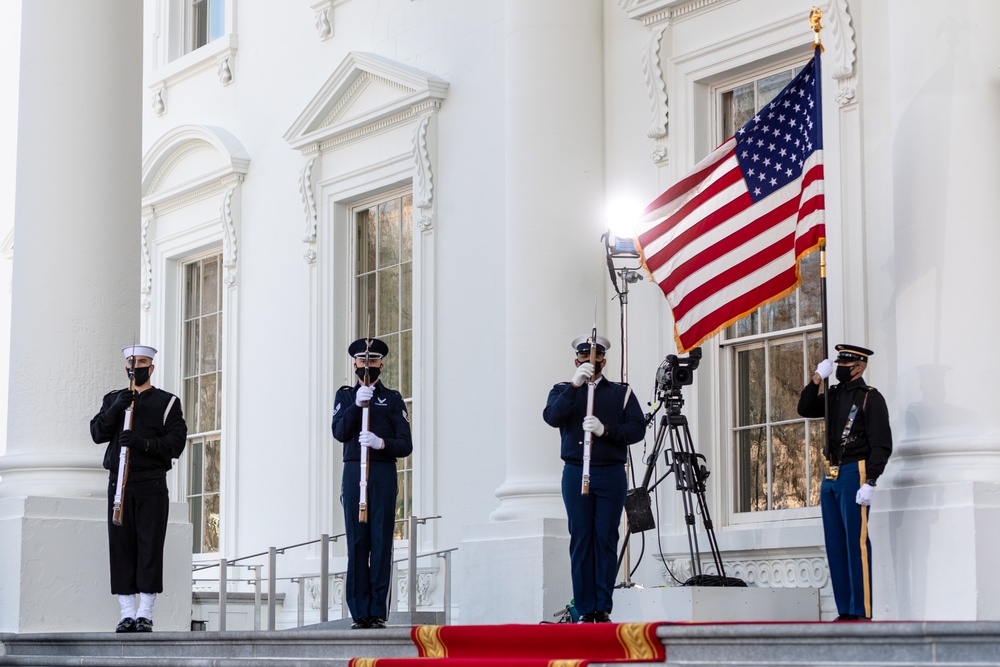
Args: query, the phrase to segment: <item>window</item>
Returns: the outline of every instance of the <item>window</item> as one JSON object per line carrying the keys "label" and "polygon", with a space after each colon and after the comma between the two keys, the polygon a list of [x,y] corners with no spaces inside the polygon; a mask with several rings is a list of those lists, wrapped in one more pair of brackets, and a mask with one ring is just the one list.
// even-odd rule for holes
{"label": "window", "polygon": [[225,32],[224,19],[225,13],[224,0],[185,0],[189,3],[185,13],[186,15],[185,23],[187,27],[186,36],[185,52],[189,52],[201,47],[222,36]]}
{"label": "window", "polygon": [[[724,340],[732,382],[731,439],[735,480],[734,512],[741,513],[811,507],[818,505],[822,476],[823,420],[806,420],[797,415],[798,398],[814,367],[825,356],[822,349],[819,253],[813,253],[800,262],[801,286],[794,292],[777,301],[759,308],[728,328]],[[798,68],[787,68],[720,91],[722,136],[731,136],[761,108],[773,99],[798,72]]]}
{"label": "window", "polygon": [[[354,210],[356,252],[354,284],[355,289],[356,337],[372,336],[384,341],[391,349],[380,378],[387,387],[398,390],[406,403],[412,429],[416,417],[412,394],[412,259],[413,252],[412,223],[412,194],[400,194]],[[412,510],[412,455],[397,463],[399,480],[396,513],[396,520],[408,518]],[[396,523],[394,538],[406,539],[406,523]]]}
{"label": "window", "polygon": [[222,385],[221,352],[222,306],[221,253],[184,264],[184,290],[182,346],[182,398],[189,434],[186,448],[188,460],[187,472],[189,516],[193,529],[193,553],[217,553],[220,546],[221,400]]}

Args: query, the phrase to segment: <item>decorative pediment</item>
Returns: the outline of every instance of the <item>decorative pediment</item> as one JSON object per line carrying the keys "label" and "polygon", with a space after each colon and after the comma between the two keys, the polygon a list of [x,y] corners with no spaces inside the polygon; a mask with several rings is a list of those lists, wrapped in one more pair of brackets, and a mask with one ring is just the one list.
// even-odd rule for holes
{"label": "decorative pediment", "polygon": [[448,83],[433,75],[372,53],[351,52],[322,87],[284,136],[292,147],[307,153],[342,143],[410,121],[438,107],[447,92]]}
{"label": "decorative pediment", "polygon": [[143,160],[142,183],[142,203],[144,207],[154,206],[163,202],[178,202],[189,198],[208,188],[221,189],[233,180],[242,180],[249,166],[249,156],[238,140],[223,129],[208,126],[186,125],[173,129],[158,140],[147,152]]}
{"label": "decorative pediment", "polygon": [[618,5],[627,13],[630,18],[642,21],[646,25],[668,24],[678,19],[709,10],[720,4],[730,0],[618,0]]}

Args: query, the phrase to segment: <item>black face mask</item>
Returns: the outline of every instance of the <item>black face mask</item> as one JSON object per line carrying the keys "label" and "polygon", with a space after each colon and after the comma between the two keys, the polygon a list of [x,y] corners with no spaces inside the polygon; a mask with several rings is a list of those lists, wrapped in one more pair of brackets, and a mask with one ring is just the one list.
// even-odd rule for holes
{"label": "black face mask", "polygon": [[133,372],[131,378],[133,379],[136,386],[140,386],[144,385],[149,381],[151,369],[150,367],[136,367]]}
{"label": "black face mask", "polygon": [[355,372],[359,379],[363,382],[365,381],[365,374],[367,369],[367,371],[370,384],[374,384],[378,378],[381,370],[379,367],[364,367],[360,368],[356,368]]}
{"label": "black face mask", "polygon": [[839,383],[844,383],[848,382],[852,379],[851,374],[853,366],[838,366],[836,369],[836,377]]}

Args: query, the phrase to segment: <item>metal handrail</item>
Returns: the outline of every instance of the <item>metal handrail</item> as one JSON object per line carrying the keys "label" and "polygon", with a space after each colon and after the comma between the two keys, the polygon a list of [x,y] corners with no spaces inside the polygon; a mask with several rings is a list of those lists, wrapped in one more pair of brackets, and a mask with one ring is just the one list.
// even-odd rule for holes
{"label": "metal handrail", "polygon": [[[327,622],[329,618],[329,585],[331,577],[346,578],[346,572],[330,572],[329,561],[330,555],[329,544],[347,535],[343,533],[333,536],[325,534],[318,539],[278,548],[270,547],[267,551],[231,559],[221,559],[216,563],[192,566],[192,573],[215,567],[219,567],[219,631],[226,631],[226,603],[229,567],[244,567],[255,571],[256,575],[253,579],[237,579],[233,580],[254,585],[254,630],[260,630],[262,565],[235,565],[240,562],[263,556],[268,556],[268,630],[275,630],[276,620],[276,583],[283,580],[298,584],[298,626],[304,625],[305,580],[320,578],[320,622]],[[435,556],[444,560],[444,611],[446,624],[450,624],[451,610],[451,555],[457,548],[446,549],[422,554],[416,552],[417,526],[442,516],[420,517],[412,516],[398,520],[394,523],[408,522],[408,552],[406,558],[394,559],[392,563],[394,582],[396,578],[396,563],[408,562],[408,609],[410,613],[415,613],[417,585],[416,559]],[[316,575],[301,575],[290,577],[276,577],[277,554],[284,554],[287,550],[321,543],[320,558],[320,573]],[[211,581],[208,579],[192,579],[192,581]],[[346,605],[346,600],[342,600],[342,607]],[[342,617],[347,615],[342,608]]]}

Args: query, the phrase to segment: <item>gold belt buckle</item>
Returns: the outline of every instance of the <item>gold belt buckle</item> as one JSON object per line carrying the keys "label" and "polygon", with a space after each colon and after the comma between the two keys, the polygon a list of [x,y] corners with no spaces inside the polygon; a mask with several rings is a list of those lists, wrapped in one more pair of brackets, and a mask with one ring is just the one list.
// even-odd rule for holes
{"label": "gold belt buckle", "polygon": [[831,480],[837,480],[839,476],[839,465],[828,465],[826,473],[826,479]]}

